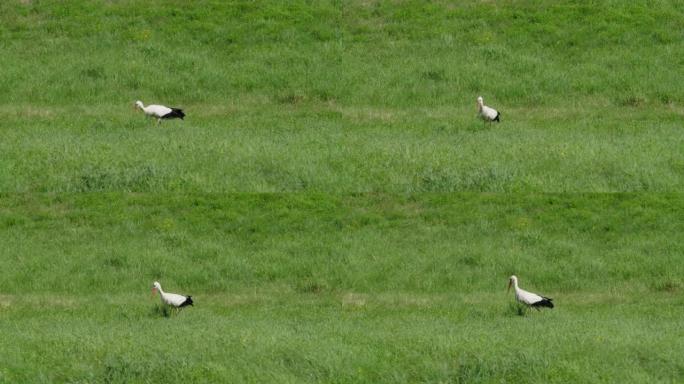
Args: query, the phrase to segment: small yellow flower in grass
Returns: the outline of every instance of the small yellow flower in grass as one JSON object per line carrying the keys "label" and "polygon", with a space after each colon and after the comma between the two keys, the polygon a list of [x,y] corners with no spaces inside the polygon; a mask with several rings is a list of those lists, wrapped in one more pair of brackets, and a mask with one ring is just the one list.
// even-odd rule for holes
{"label": "small yellow flower in grass", "polygon": [[531,225],[531,221],[529,218],[525,217],[520,217],[514,222],[514,226],[519,229],[523,229],[528,227]]}
{"label": "small yellow flower in grass", "polygon": [[482,45],[488,44],[494,41],[495,37],[494,33],[493,33],[489,31],[485,31],[485,32],[479,34],[475,36],[474,41],[475,39],[475,43]]}
{"label": "small yellow flower in grass", "polygon": [[169,231],[175,228],[175,222],[173,219],[169,218],[165,218],[159,223],[158,227],[160,230]]}
{"label": "small yellow flower in grass", "polygon": [[134,34],[133,39],[137,41],[146,41],[150,39],[151,35],[151,31],[149,29],[146,29],[139,31]]}

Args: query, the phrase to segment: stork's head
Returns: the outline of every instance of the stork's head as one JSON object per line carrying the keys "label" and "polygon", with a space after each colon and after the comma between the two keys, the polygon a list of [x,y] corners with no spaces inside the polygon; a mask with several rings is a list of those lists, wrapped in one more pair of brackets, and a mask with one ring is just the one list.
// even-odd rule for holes
{"label": "stork's head", "polygon": [[155,281],[153,284],[152,291],[153,296],[155,294],[157,290],[161,290],[161,287],[159,282]]}
{"label": "stork's head", "polygon": [[135,106],[138,108],[143,109],[143,105],[142,101],[139,101],[139,100],[135,102]]}
{"label": "stork's head", "polygon": [[515,275],[511,275],[509,279],[508,290],[509,292],[512,285],[517,286],[517,277]]}
{"label": "stork's head", "polygon": [[478,106],[482,106],[483,104],[483,99],[480,95],[477,99],[477,102]]}

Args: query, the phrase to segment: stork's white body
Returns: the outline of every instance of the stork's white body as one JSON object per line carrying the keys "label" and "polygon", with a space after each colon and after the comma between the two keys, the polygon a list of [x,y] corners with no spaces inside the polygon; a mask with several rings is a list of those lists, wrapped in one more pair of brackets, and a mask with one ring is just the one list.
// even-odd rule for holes
{"label": "stork's white body", "polygon": [[172,293],[168,293],[163,291],[160,284],[158,282],[154,282],[153,287],[153,291],[157,291],[159,292],[162,303],[171,306],[175,308],[181,308],[188,305],[193,305],[193,300],[192,302],[191,296],[186,296],[178,294]]}
{"label": "stork's white body", "polygon": [[484,105],[482,97],[478,97],[477,100],[479,116],[481,118],[486,122],[490,122],[494,121],[499,122],[500,114],[497,110],[488,106]]}
{"label": "stork's white body", "polygon": [[511,276],[509,280],[509,290],[512,284],[514,288],[516,300],[528,306],[537,308],[540,307],[546,307],[553,308],[552,299],[545,297],[539,295],[519,288],[517,278],[516,276]]}
{"label": "stork's white body", "polygon": [[187,299],[187,297],[182,295],[171,293],[167,293],[160,290],[161,301],[168,305],[170,305],[174,307],[180,307]]}
{"label": "stork's white body", "polygon": [[158,118],[160,118],[172,112],[172,109],[168,107],[160,105],[148,105],[147,107],[141,106],[140,108],[143,110],[146,115]]}

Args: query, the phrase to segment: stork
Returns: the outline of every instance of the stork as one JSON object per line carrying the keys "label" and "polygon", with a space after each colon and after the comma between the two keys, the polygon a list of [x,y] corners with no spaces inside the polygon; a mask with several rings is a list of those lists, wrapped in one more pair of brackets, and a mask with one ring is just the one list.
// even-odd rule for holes
{"label": "stork", "polygon": [[161,123],[162,119],[166,119],[179,118],[183,120],[185,116],[184,112],[180,109],[176,108],[170,108],[165,106],[159,105],[148,105],[146,108],[141,101],[136,101],[135,105],[145,113],[145,115],[157,118],[157,124]]}
{"label": "stork", "polygon": [[483,122],[491,122],[493,121],[500,122],[500,113],[496,110],[490,107],[484,105],[483,99],[480,95],[477,99],[478,108],[478,112],[479,117],[483,119]]}
{"label": "stork", "polygon": [[544,307],[553,308],[554,306],[551,298],[544,297],[534,293],[526,291],[518,287],[518,281],[516,276],[512,275],[509,279],[508,290],[509,292],[512,284],[514,287],[516,299],[517,301],[535,309],[539,310],[540,307]]}
{"label": "stork", "polygon": [[155,281],[152,288],[152,294],[154,295],[157,290],[160,295],[161,300],[163,304],[168,305],[175,308],[178,312],[182,308],[189,305],[192,306],[193,302],[191,296],[186,296],[173,293],[167,293],[163,291],[161,286],[159,282]]}

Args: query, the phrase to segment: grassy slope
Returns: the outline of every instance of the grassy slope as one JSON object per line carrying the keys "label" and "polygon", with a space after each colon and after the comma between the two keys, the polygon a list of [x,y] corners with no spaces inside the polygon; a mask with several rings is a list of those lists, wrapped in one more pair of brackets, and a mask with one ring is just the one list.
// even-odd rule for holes
{"label": "grassy slope", "polygon": [[[0,164],[0,189],[7,191],[316,191],[333,192],[368,191],[414,192],[431,191],[675,191],[684,186],[681,124],[683,95],[678,68],[682,65],[684,7],[678,2],[607,2],[558,5],[522,1],[509,4],[433,2],[284,2],[266,5],[247,2],[205,1],[189,7],[186,2],[83,1],[77,2],[40,1],[26,6],[11,0],[0,5],[0,67],[0,104],[3,160]],[[183,106],[189,114],[186,123],[172,122],[157,130],[130,108],[134,99]],[[475,118],[475,96],[480,95],[503,111],[503,125],[486,128]]]}
{"label": "grassy slope", "polygon": [[[82,195],[12,196],[2,199],[2,260],[0,319],[4,341],[0,348],[0,375],[9,382],[36,381],[184,382],[221,380],[287,382],[518,381],[559,382],[616,381],[636,382],[679,381],[684,374],[684,349],[680,329],[682,309],[681,219],[684,203],[681,196],[597,195],[562,196],[426,195],[407,198],[384,196],[331,197],[324,195]],[[519,273],[522,285],[555,298],[558,306],[552,311],[516,317],[512,295],[503,291],[509,274]],[[148,296],[149,284],[159,278],[168,290],[192,293],[198,306],[166,320],[154,309],[158,299]]]}
{"label": "grassy slope", "polygon": [[[680,195],[617,195],[343,194],[349,192],[402,192],[494,191],[527,192],[678,191],[684,183],[681,123],[683,94],[677,69],[682,63],[682,5],[678,2],[610,2],[553,4],[521,1],[502,4],[467,2],[284,2],[267,5],[249,2],[203,1],[190,6],[185,1],[0,1],[0,192],[0,330],[0,382],[305,382],[589,382],[680,382],[683,378],[681,224],[684,201]],[[520,318],[503,288],[510,273],[519,273],[522,285],[556,298],[557,309]],[[198,305],[176,318],[164,319],[147,293],[153,279],[160,279],[167,290],[194,293]],[[134,99],[183,106],[190,118],[155,128],[129,107]],[[479,94],[503,111],[503,125],[485,128],[474,117],[474,98]],[[255,192],[300,191],[294,195],[206,194],[229,191]]]}

